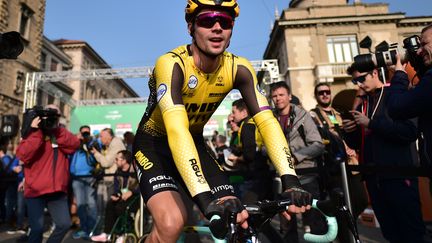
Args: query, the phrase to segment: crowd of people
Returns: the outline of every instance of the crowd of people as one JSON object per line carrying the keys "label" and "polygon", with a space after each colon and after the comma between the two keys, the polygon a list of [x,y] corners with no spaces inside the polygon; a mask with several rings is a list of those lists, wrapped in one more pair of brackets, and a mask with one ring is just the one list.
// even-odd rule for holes
{"label": "crowd of people", "polygon": [[[59,123],[60,111],[55,105],[49,105],[43,108],[47,111],[53,111],[54,116],[39,116],[31,117],[28,131],[22,137],[15,152],[7,139],[3,142],[0,151],[0,156],[6,177],[2,176],[0,192],[1,206],[1,221],[7,225],[7,234],[21,234],[17,241],[26,242],[41,242],[44,236],[48,237],[47,242],[61,242],[74,223],[78,228],[73,234],[73,239],[89,239],[93,235],[94,239],[105,243],[104,234],[98,235],[98,223],[105,226],[102,231],[110,233],[113,224],[117,217],[134,196],[138,195],[136,178],[132,164],[133,157],[131,151],[126,149],[133,133],[125,133],[124,139],[114,136],[112,128],[106,128],[94,137],[89,125],[82,125],[77,134],[73,134]],[[45,209],[48,209],[51,227],[46,228],[45,217]],[[135,210],[139,203],[135,203]]]}

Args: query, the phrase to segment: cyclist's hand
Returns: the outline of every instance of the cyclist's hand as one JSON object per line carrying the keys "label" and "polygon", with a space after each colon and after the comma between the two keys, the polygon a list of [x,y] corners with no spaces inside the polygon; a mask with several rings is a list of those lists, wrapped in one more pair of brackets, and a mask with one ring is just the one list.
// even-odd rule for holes
{"label": "cyclist's hand", "polygon": [[213,201],[210,203],[205,211],[205,216],[209,219],[215,215],[219,215],[222,219],[215,221],[214,225],[210,227],[212,232],[217,238],[222,239],[224,238],[227,232],[229,223],[228,216],[231,213],[236,213],[236,223],[242,227],[242,228],[247,229],[248,225],[247,221],[248,215],[247,211],[246,211],[238,198],[231,196],[227,196]]}
{"label": "cyclist's hand", "polygon": [[232,206],[232,204],[235,204],[235,206],[234,206],[236,210],[241,210],[237,215],[236,223],[242,227],[243,229],[247,229],[248,227],[247,219],[248,217],[248,213],[244,208],[239,199],[233,196],[227,196],[220,199],[218,200],[223,203],[224,203],[224,201],[230,202],[225,204]]}
{"label": "cyclist's hand", "polygon": [[283,212],[282,215],[290,221],[291,217],[289,213],[303,213],[311,208],[312,198],[312,196],[313,195],[299,187],[291,187],[283,192],[282,195],[283,198],[286,198],[291,200],[293,204],[289,206],[287,211]]}

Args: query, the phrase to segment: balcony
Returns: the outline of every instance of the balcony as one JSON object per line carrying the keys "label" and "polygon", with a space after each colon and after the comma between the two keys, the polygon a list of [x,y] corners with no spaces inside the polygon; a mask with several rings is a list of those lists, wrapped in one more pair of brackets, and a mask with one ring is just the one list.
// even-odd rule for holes
{"label": "balcony", "polygon": [[352,64],[348,62],[343,62],[345,63],[318,63],[315,67],[315,76],[317,77],[317,81],[318,83],[325,82],[333,82],[335,77],[336,78],[346,78],[350,77],[346,72],[347,68]]}

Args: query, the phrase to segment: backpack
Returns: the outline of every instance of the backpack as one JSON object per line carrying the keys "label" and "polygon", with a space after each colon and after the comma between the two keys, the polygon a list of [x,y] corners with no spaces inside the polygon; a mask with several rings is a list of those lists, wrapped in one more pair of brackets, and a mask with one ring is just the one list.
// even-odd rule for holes
{"label": "backpack", "polygon": [[345,145],[342,139],[341,140],[342,134],[339,125],[335,123],[335,127],[336,134],[330,130],[330,127],[321,113],[319,108],[311,109],[318,115],[318,119],[322,122],[318,123],[317,121],[317,126],[320,134],[323,140],[323,144],[325,145],[325,152],[323,156],[323,165],[329,175],[341,175],[340,168],[340,161],[346,161],[348,157],[346,153]]}

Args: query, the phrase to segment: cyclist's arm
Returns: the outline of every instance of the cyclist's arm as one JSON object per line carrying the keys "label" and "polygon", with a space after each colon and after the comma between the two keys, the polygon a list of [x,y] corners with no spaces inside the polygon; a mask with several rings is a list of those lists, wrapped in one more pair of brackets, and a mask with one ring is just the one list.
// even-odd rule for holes
{"label": "cyclist's arm", "polygon": [[173,59],[171,55],[164,55],[158,59],[155,68],[155,76],[158,95],[157,94],[158,107],[160,108],[167,134],[169,146],[176,166],[191,195],[197,202],[202,209],[212,201],[210,188],[203,175],[201,165],[196,147],[189,129],[189,122],[181,94],[182,85],[184,80],[184,74],[180,60]]}
{"label": "cyclist's arm", "polygon": [[299,186],[299,183],[295,173],[293,161],[288,144],[278,122],[275,118],[264,94],[259,88],[255,72],[253,68],[247,60],[243,58],[239,58],[239,60],[236,71],[234,87],[240,91],[244,99],[249,111],[255,122],[261,134],[269,156],[278,172],[281,177],[283,189],[289,188],[293,186]]}

